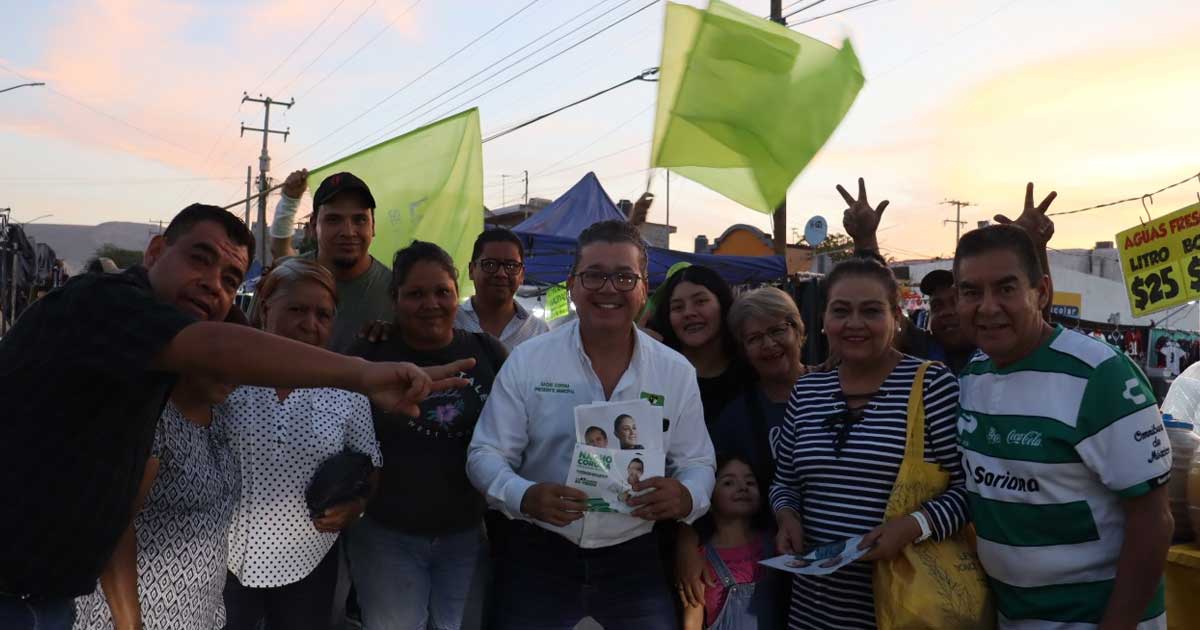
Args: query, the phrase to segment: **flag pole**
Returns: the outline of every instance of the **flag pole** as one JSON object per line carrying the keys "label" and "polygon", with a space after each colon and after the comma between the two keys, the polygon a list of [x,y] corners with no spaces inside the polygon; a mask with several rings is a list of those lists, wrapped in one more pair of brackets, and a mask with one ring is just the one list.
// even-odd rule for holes
{"label": "flag pole", "polygon": [[[773,214],[773,237],[775,254],[785,256],[787,251],[786,245],[787,241],[786,233],[787,225],[787,204],[785,191],[784,198]],[[782,0],[771,0],[770,20],[774,22],[786,26],[786,22],[782,16]]]}

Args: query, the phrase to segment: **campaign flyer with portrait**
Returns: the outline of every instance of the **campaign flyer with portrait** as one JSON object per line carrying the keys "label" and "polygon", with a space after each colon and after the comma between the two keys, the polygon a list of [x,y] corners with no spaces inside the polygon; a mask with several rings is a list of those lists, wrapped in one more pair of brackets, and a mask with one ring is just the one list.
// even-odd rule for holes
{"label": "campaign flyer with portrait", "polygon": [[857,560],[867,553],[868,549],[858,549],[864,537],[859,536],[848,539],[840,540],[811,549],[802,554],[784,554],[760,561],[765,566],[797,575],[828,575]]}
{"label": "campaign flyer with portrait", "polygon": [[587,511],[627,513],[635,510],[628,502],[640,494],[633,489],[636,482],[665,475],[665,461],[662,410],[642,400],[582,405],[575,408],[576,440],[566,485],[582,490],[588,495]]}
{"label": "campaign flyer with portrait", "polygon": [[1200,299],[1200,202],[1117,234],[1116,239],[1121,261],[1123,274],[1133,317],[1140,317]]}
{"label": "campaign flyer with portrait", "polygon": [[644,399],[626,401],[596,403],[577,406],[575,410],[576,436],[578,443],[600,448],[619,450],[641,450],[664,451],[662,420],[662,408],[653,406]]}

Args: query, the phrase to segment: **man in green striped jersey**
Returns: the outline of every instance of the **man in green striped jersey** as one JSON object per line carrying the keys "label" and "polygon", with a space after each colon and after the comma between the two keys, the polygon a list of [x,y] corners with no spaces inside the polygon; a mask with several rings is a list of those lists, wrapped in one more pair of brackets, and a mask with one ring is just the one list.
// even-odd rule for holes
{"label": "man in green striped jersey", "polygon": [[1046,323],[1041,314],[1051,297],[1048,280],[1029,235],[1014,226],[996,225],[967,233],[958,244],[954,264],[959,293],[958,309],[962,324],[981,351],[962,372],[959,433],[973,518],[979,535],[979,554],[996,598],[1000,628],[1028,630],[1145,630],[1166,628],[1162,574],[1173,528],[1164,485],[1170,472],[1171,452],[1152,391],[1144,376],[1126,356],[1098,340]]}

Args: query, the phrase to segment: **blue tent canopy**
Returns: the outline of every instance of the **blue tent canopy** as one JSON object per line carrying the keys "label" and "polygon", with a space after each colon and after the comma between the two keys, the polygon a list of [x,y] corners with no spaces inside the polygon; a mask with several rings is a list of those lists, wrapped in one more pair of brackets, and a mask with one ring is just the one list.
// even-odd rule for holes
{"label": "blue tent canopy", "polygon": [[[547,285],[565,281],[573,261],[576,239],[584,229],[596,222],[613,219],[626,220],[625,216],[614,204],[593,173],[589,172],[575,185],[546,208],[513,228],[524,244],[526,252],[526,284]],[[679,261],[711,267],[732,284],[772,281],[787,275],[786,264],[782,256],[753,257],[695,254],[660,248],[648,247],[650,286],[656,286],[664,281],[667,270]]]}
{"label": "blue tent canopy", "polygon": [[588,172],[583,178],[564,194],[533,216],[512,228],[516,232],[535,234],[550,234],[574,239],[585,229],[594,223],[607,220],[626,220],[625,216],[616,206],[601,185],[593,172]]}
{"label": "blue tent canopy", "polygon": [[[746,257],[688,253],[660,248],[648,247],[650,286],[655,287],[664,282],[668,269],[679,261],[712,268],[731,284],[738,284],[773,281],[787,275],[784,259],[780,256]],[[574,257],[576,239],[552,235],[517,233],[523,242],[526,251],[525,268],[525,283],[533,285],[548,285],[566,281]]]}

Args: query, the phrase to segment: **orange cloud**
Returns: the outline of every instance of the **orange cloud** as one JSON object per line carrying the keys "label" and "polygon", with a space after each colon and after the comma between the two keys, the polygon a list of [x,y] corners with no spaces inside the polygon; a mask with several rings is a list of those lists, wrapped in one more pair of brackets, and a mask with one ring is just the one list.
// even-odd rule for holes
{"label": "orange cloud", "polygon": [[[1055,59],[1009,72],[978,85],[934,115],[939,121],[934,177],[950,191],[961,191],[998,208],[1016,209],[1022,194],[1022,183],[1031,179],[1048,190],[1053,186],[1061,195],[1052,210],[1068,210],[1154,190],[1200,168],[1195,151],[1195,138],[1200,137],[1200,118],[1196,117],[1194,103],[1200,100],[1200,85],[1193,76],[1200,59],[1199,48],[1163,44],[1139,48],[1109,48],[1081,55]],[[1129,226],[1141,212],[1140,204],[1059,218],[1056,240],[1062,246],[1085,246],[1096,240],[1110,240],[1115,232]],[[1178,199],[1165,194],[1160,213],[1190,200],[1191,190]]]}
{"label": "orange cloud", "polygon": [[[24,134],[49,135],[82,144],[126,152],[176,168],[207,175],[230,170],[232,162],[244,164],[258,153],[253,141],[238,139],[236,117],[253,126],[261,126],[261,108],[245,105],[240,116],[233,116],[243,92],[257,86],[266,71],[260,60],[277,64],[329,11],[329,7],[315,3],[275,0],[223,7],[202,2],[113,0],[98,0],[50,10],[54,19],[44,35],[45,51],[34,65],[17,68],[22,74],[44,80],[54,89],[145,130],[141,132],[58,97],[47,96],[45,110],[21,112],[3,122],[6,129]],[[363,40],[394,19],[393,30],[415,32],[420,8],[399,17],[406,6],[373,8],[292,90],[304,88],[304,81],[314,80],[356,49]],[[350,1],[331,16],[327,23],[264,87],[281,86],[341,32],[370,3]],[[211,149],[225,160],[205,160]],[[232,160],[228,154],[231,146],[237,157]]]}

